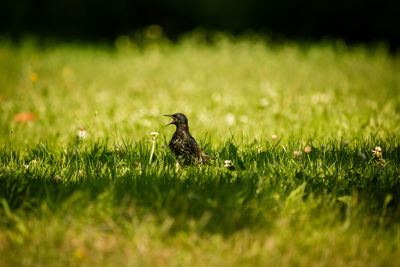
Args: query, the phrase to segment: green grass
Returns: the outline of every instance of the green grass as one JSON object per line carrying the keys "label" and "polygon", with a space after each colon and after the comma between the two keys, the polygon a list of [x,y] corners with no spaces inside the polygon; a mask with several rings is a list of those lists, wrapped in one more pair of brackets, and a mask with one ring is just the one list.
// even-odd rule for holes
{"label": "green grass", "polygon": [[[57,43],[42,45],[28,39],[17,45],[5,40],[0,42],[0,260],[1,266],[59,266],[74,265],[105,266],[206,265],[315,266],[398,266],[400,262],[400,57],[387,52],[384,46],[369,47],[359,46],[347,47],[340,42],[323,42],[315,44],[271,44],[257,37],[234,38],[215,34],[212,44],[203,43],[201,33],[195,33],[174,44],[162,39],[134,43],[123,37],[118,39],[114,47],[107,46]],[[192,133],[206,153],[218,158],[209,165],[179,169],[168,147],[168,141],[175,129],[164,126],[169,120],[161,115],[182,112],[188,116]],[[38,120],[25,123],[15,122],[14,115],[25,111],[33,112]],[[149,163],[153,131],[159,132],[153,159]],[[384,162],[372,154],[377,145],[382,148]],[[87,139],[78,139],[78,127],[86,127]],[[235,170],[224,168],[224,160],[231,160]],[[295,150],[303,152],[298,159],[294,155]],[[311,147],[310,154],[303,151],[307,145]],[[277,140],[271,140],[272,133],[278,136]]]}

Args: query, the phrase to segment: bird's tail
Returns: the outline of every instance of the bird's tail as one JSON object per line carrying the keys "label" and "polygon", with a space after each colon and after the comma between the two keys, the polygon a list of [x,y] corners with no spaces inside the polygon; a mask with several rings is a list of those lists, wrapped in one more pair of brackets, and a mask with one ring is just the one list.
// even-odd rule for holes
{"label": "bird's tail", "polygon": [[216,160],[214,157],[207,155],[203,152],[201,152],[201,155],[204,160],[207,161],[211,159],[212,160]]}

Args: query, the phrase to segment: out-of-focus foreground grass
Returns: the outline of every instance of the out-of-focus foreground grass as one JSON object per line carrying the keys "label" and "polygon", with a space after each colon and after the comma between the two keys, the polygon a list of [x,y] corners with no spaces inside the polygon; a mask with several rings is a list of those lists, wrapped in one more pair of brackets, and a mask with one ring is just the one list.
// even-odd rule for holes
{"label": "out-of-focus foreground grass", "polygon": [[[376,266],[399,265],[400,217],[400,153],[399,145],[400,105],[400,57],[389,54],[383,46],[368,49],[362,46],[346,47],[343,43],[295,44],[272,44],[255,37],[235,39],[217,34],[211,44],[203,43],[201,34],[195,33],[174,44],[162,39],[150,40],[138,45],[124,37],[117,40],[115,47],[75,44],[54,44],[43,47],[28,40],[18,45],[3,40],[0,44],[0,139],[1,143],[0,190],[0,261],[3,265],[67,265],[76,264],[99,265],[302,265],[369,265]],[[183,112],[188,116],[192,133],[207,153],[217,158],[210,166],[178,168],[166,144],[175,129],[163,127],[169,121],[161,115]],[[152,130],[159,132],[153,161],[149,163]],[[231,160],[235,170],[225,168],[223,160]],[[382,148],[382,154],[373,151],[377,145]],[[308,154],[304,150],[306,145],[312,149]]]}

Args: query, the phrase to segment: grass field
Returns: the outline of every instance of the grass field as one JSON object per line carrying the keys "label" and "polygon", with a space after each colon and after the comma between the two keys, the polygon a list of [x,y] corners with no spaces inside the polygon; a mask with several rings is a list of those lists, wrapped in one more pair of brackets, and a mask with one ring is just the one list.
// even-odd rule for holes
{"label": "grass field", "polygon": [[[193,33],[175,44],[159,37],[157,32],[139,44],[121,36],[114,46],[56,43],[42,45],[29,38],[17,45],[4,39],[0,44],[0,266],[64,266],[77,265],[100,266],[254,266],[400,266],[400,57],[387,51],[384,46],[346,46],[342,42],[298,43],[273,44],[254,36],[235,38],[216,34],[211,44],[205,43],[201,32]],[[161,115],[182,112],[188,116],[191,132],[206,153],[218,159],[209,165],[178,168],[167,144],[175,128],[163,126],[170,121]],[[150,132],[157,132],[154,156],[150,159],[153,138]],[[224,160],[230,160],[233,168],[224,167]]]}

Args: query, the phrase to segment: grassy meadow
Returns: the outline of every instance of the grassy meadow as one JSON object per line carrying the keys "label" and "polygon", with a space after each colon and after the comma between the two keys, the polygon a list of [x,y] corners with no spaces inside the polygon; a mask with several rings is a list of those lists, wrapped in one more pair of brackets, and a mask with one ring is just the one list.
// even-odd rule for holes
{"label": "grassy meadow", "polygon": [[[4,38],[0,42],[0,266],[7,266],[258,266],[400,266],[400,55],[388,53],[384,45],[369,47],[361,45],[347,46],[341,41],[322,41],[318,43],[272,43],[256,36],[236,37],[214,34],[211,43],[205,42],[203,32],[195,32],[174,43],[162,38],[155,28],[140,43],[125,37],[118,38],[114,45],[67,43],[40,43],[30,38],[17,44]],[[181,112],[187,115],[191,132],[205,152],[217,159],[208,165],[179,168],[167,145],[175,126],[163,127],[170,119],[161,115]],[[231,160],[231,167],[225,167],[225,160]],[[150,158],[153,141],[155,146],[154,155]]]}

